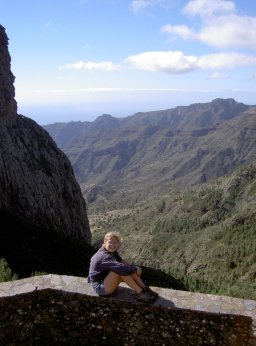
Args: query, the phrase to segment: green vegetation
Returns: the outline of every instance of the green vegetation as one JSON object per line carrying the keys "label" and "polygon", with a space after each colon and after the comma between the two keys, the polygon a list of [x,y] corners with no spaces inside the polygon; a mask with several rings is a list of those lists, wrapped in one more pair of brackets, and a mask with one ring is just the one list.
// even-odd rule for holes
{"label": "green vegetation", "polygon": [[[239,297],[256,298],[255,281],[256,270],[255,255],[255,217],[256,189],[255,164],[234,172],[239,167],[255,160],[255,148],[256,107],[243,105],[232,99],[216,99],[209,103],[198,104],[161,111],[138,113],[126,118],[119,119],[104,115],[91,123],[54,124],[46,127],[56,141],[69,157],[88,204],[89,219],[94,242],[98,243],[105,232],[112,229],[120,231],[125,241],[123,255],[142,265],[156,269],[155,274],[162,272],[175,278],[183,283],[189,290],[230,295]],[[160,277],[158,285],[163,285]],[[217,180],[227,174],[231,175]]]}
{"label": "green vegetation", "polygon": [[[20,279],[19,278],[17,274],[13,273],[7,262],[4,258],[0,258],[0,282],[6,282],[16,280]],[[31,273],[31,277],[32,276],[46,275],[48,273],[41,271],[35,271]]]}
{"label": "green vegetation", "polygon": [[[256,164],[254,163],[212,183],[206,183],[188,190],[175,194],[167,194],[139,203],[134,203],[132,207],[127,207],[127,203],[123,202],[120,196],[116,196],[116,200],[111,201],[112,206],[116,205],[120,208],[112,211],[109,204],[105,203],[103,212],[99,205],[89,205],[89,214],[94,242],[98,242],[104,233],[114,229],[120,232],[124,240],[123,256],[131,259],[139,264],[160,270],[182,282],[188,290],[206,293],[226,295],[250,299],[256,299]],[[136,196],[132,199],[136,201]]]}
{"label": "green vegetation", "polygon": [[17,275],[12,273],[12,272],[7,262],[4,258],[0,258],[0,282],[3,282],[15,280],[17,279]]}

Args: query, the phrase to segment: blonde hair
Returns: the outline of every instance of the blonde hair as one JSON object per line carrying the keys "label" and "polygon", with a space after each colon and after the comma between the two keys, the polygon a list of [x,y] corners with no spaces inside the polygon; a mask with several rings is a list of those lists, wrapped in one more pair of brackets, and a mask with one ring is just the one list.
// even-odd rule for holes
{"label": "blonde hair", "polygon": [[105,234],[104,239],[104,243],[110,238],[116,238],[117,241],[119,246],[121,246],[122,240],[122,239],[119,233],[117,232],[109,232]]}

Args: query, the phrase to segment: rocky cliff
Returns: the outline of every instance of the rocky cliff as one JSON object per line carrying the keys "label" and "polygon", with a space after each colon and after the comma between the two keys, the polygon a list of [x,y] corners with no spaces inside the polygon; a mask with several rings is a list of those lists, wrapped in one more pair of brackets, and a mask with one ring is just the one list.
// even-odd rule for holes
{"label": "rocky cliff", "polygon": [[15,272],[21,275],[28,275],[34,270],[79,274],[84,274],[87,270],[87,262],[90,255],[90,245],[91,237],[86,210],[86,205],[79,186],[74,176],[72,167],[68,159],[62,151],[58,149],[55,143],[45,130],[30,119],[17,114],[17,108],[15,99],[14,78],[10,68],[10,56],[8,50],[8,40],[4,28],[0,25],[0,226],[0,257],[4,257]]}
{"label": "rocky cliff", "polygon": [[11,66],[11,59],[8,50],[8,39],[4,29],[0,24],[0,118],[4,117],[8,115],[9,116],[17,113],[17,105],[15,99],[15,91],[13,83],[15,79],[11,71],[10,64]]}

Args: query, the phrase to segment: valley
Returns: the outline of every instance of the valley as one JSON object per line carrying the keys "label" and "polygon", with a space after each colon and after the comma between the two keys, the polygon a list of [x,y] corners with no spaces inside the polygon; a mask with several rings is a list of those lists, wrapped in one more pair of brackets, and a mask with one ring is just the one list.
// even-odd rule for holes
{"label": "valley", "polygon": [[232,99],[224,100],[217,99],[208,104],[198,104],[175,109],[145,114],[141,113],[122,119],[104,115],[91,123],[77,125],[73,123],[48,125],[46,128],[70,159],[87,203],[88,216],[94,246],[98,247],[105,232],[112,230],[120,231],[124,242],[122,252],[123,256],[142,266],[153,268],[164,273],[180,281],[188,290],[255,299],[256,257],[256,216],[255,212],[256,190],[256,145],[256,108],[238,103]]}

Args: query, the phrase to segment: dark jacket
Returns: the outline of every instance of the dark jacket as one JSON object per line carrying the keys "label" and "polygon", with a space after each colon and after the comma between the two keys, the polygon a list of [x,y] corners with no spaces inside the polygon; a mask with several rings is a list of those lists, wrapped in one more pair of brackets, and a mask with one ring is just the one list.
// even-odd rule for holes
{"label": "dark jacket", "polygon": [[109,272],[112,271],[121,275],[128,275],[132,273],[136,272],[137,268],[135,265],[131,264],[132,265],[121,263],[122,259],[117,252],[112,253],[108,251],[102,246],[93,256],[91,259],[89,273],[88,278],[88,282],[91,282],[95,287],[98,283],[102,283]]}

